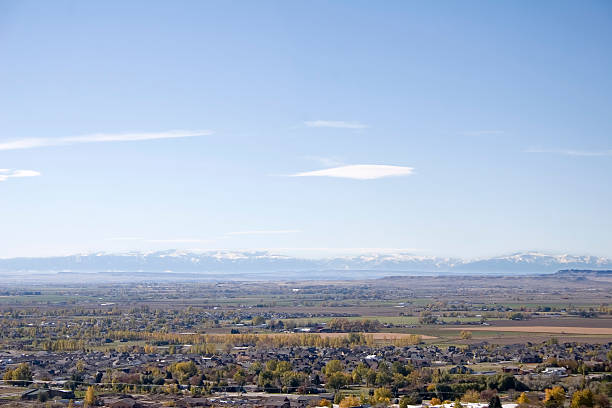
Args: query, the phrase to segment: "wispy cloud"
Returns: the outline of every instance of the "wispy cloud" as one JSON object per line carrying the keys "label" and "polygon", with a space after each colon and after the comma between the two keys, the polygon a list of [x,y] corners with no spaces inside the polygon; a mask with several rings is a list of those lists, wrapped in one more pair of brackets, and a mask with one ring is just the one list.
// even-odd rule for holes
{"label": "wispy cloud", "polygon": [[32,170],[24,170],[4,169],[0,169],[0,182],[8,180],[10,178],[20,178],[40,176],[41,174],[40,172]]}
{"label": "wispy cloud", "polygon": [[204,136],[211,135],[213,131],[205,130],[170,130],[172,131],[141,133],[100,133],[69,137],[49,138],[25,138],[4,142],[0,142],[0,151],[7,150],[29,149],[43,147],[90,143],[115,142],[144,141],[151,140],[181,138]]}
{"label": "wispy cloud", "polygon": [[344,178],[360,180],[369,180],[397,176],[404,176],[411,175],[414,169],[411,167],[388,165],[369,165],[364,164],[360,165],[352,165],[342,166],[319,170],[298,173],[290,176],[293,177],[329,177]]}
{"label": "wispy cloud", "polygon": [[208,243],[215,241],[210,239],[190,238],[175,238],[157,239],[153,239],[138,237],[113,237],[111,238],[107,238],[107,240],[114,241],[139,241],[149,243]]}
{"label": "wispy cloud", "polygon": [[612,149],[592,150],[584,150],[562,149],[547,149],[531,148],[524,151],[527,153],[557,154],[561,155],[572,156],[583,156],[587,157],[606,156],[612,156]]}
{"label": "wispy cloud", "polygon": [[364,129],[368,127],[367,125],[357,122],[338,121],[320,120],[315,120],[313,121],[304,121],[305,125],[309,127],[322,128],[333,128],[354,129]]}
{"label": "wispy cloud", "polygon": [[214,242],[214,240],[209,239],[187,238],[176,238],[172,239],[148,239],[144,240],[145,242],[152,243],[207,243]]}
{"label": "wispy cloud", "polygon": [[461,132],[461,135],[468,136],[495,136],[500,135],[505,133],[504,131],[500,130],[474,130],[470,131],[467,131]]}
{"label": "wispy cloud", "polygon": [[293,229],[294,230],[254,230],[227,232],[225,235],[231,236],[248,235],[264,235],[287,234],[298,233],[302,231]]}

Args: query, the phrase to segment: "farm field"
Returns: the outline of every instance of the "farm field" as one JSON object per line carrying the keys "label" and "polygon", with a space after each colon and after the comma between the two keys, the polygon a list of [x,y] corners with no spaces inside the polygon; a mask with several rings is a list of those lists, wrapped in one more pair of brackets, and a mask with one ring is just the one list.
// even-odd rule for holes
{"label": "farm field", "polygon": [[[472,331],[503,332],[513,332],[536,333],[572,334],[597,335],[607,335],[612,336],[612,328],[590,327],[560,326],[496,326],[492,327],[474,327],[469,329]],[[445,330],[463,330],[460,328],[446,328]]]}

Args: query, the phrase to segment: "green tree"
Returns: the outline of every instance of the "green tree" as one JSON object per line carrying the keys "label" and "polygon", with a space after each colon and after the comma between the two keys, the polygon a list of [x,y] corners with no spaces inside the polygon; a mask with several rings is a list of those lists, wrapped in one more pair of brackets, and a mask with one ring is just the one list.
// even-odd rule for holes
{"label": "green tree", "polygon": [[345,386],[349,384],[351,377],[347,374],[340,371],[337,371],[328,376],[326,384],[327,387],[336,391]]}
{"label": "green tree", "polygon": [[496,396],[493,396],[489,402],[488,407],[489,408],[502,408],[502,405],[499,396],[495,395]]}
{"label": "green tree", "polygon": [[323,370],[324,374],[327,376],[329,376],[336,372],[342,371],[344,368],[344,366],[342,362],[338,360],[330,360],[325,366]]}
{"label": "green tree", "polygon": [[375,389],[372,398],[372,403],[375,404],[389,404],[393,396],[390,390],[386,388],[382,387]]}

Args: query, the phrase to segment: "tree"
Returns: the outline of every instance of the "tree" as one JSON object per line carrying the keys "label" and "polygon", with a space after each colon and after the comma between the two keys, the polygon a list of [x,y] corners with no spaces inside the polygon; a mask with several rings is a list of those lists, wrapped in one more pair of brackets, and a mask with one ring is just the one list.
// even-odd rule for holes
{"label": "tree", "polygon": [[460,335],[462,339],[471,339],[473,335],[471,331],[468,331],[465,330],[461,331]]}
{"label": "tree", "polygon": [[413,393],[406,395],[402,396],[400,399],[399,404],[400,408],[407,408],[408,405],[418,405],[422,403],[422,399],[418,393],[419,392],[413,392]]}
{"label": "tree", "polygon": [[256,326],[259,325],[264,324],[265,322],[265,318],[259,315],[257,316],[255,316],[252,321],[252,324]]}
{"label": "tree", "polygon": [[489,400],[488,408],[502,408],[502,405],[499,396],[495,395],[496,396],[492,397],[490,401]]}
{"label": "tree", "polygon": [[351,376],[340,371],[339,372],[335,372],[328,377],[326,385],[329,388],[336,390],[336,391],[350,383]]}
{"label": "tree", "polygon": [[356,366],[352,373],[353,382],[357,384],[358,384],[362,383],[364,379],[366,379],[369,368],[364,363],[360,363],[360,364]]}
{"label": "tree", "polygon": [[233,377],[234,381],[236,381],[237,384],[241,386],[245,385],[246,381],[246,377],[244,372],[242,371],[244,370],[237,370]]}
{"label": "tree", "polygon": [[461,400],[464,402],[471,403],[476,403],[480,401],[480,393],[477,391],[472,389],[466,391]]}
{"label": "tree", "polygon": [[390,390],[386,388],[382,387],[380,388],[376,388],[374,391],[372,399],[372,403],[375,404],[389,404],[391,399],[393,396]]}
{"label": "tree", "polygon": [[433,315],[429,311],[425,311],[423,312],[422,312],[420,317],[419,319],[419,323],[424,324],[436,324],[438,320],[438,317]]}
{"label": "tree", "polygon": [[4,375],[4,380],[14,385],[19,386],[25,386],[29,384],[32,380],[32,373],[30,367],[27,363],[20,363],[16,368],[7,370]]}
{"label": "tree", "polygon": [[594,403],[594,398],[593,392],[589,389],[585,389],[583,390],[579,390],[573,393],[571,401],[570,408],[593,407]]}
{"label": "tree", "polygon": [[42,403],[48,401],[49,397],[49,395],[47,391],[45,391],[39,390],[37,400]]}
{"label": "tree", "polygon": [[189,379],[191,377],[197,374],[197,367],[193,361],[186,361],[184,362],[180,362],[172,364],[169,368],[169,370],[173,375],[174,378],[179,380],[182,383],[186,383]]}
{"label": "tree", "polygon": [[95,390],[93,386],[89,386],[86,392],[84,400],[84,404],[86,407],[90,407],[95,406],[96,402],[96,399]]}
{"label": "tree", "polygon": [[525,392],[522,392],[516,401],[519,404],[529,404],[530,401]]}
{"label": "tree", "polygon": [[344,368],[344,366],[341,361],[337,360],[330,360],[326,365],[323,370],[323,371],[326,376],[329,376],[336,372],[342,371]]}
{"label": "tree", "polygon": [[349,408],[362,406],[361,405],[360,399],[356,397],[351,395],[351,396],[344,397],[340,402],[339,406],[341,407],[339,408]]}
{"label": "tree", "polygon": [[545,394],[544,403],[547,408],[559,408],[563,406],[566,398],[565,391],[561,386],[556,386],[551,389],[546,389]]}

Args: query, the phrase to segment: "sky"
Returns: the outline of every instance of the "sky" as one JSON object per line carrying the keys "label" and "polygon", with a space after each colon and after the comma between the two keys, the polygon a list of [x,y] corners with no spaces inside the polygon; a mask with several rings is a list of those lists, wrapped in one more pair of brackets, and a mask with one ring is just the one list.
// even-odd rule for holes
{"label": "sky", "polygon": [[266,250],[295,256],[321,257],[380,252],[404,252],[430,256],[484,257],[529,250],[612,257],[612,4],[608,1],[384,1],[54,1],[0,0],[0,257],[60,255],[85,252],[178,249]]}

